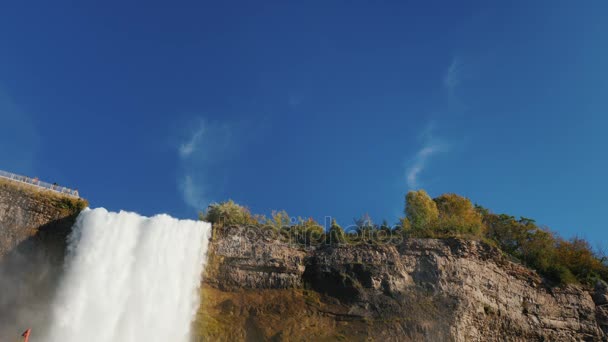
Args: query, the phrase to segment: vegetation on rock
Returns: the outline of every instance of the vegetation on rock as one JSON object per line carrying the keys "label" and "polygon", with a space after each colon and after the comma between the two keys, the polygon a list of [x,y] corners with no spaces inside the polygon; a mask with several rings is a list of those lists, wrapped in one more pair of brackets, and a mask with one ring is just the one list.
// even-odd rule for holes
{"label": "vegetation on rock", "polygon": [[40,189],[28,184],[23,184],[10,180],[0,179],[0,188],[12,191],[17,191],[37,199],[42,203],[48,203],[50,207],[59,208],[63,211],[63,216],[73,215],[77,215],[90,204],[84,199],[70,196],[49,190]]}
{"label": "vegetation on rock", "polygon": [[558,284],[564,284],[576,282],[591,284],[601,279],[608,280],[608,260],[606,256],[592,248],[585,240],[578,238],[566,240],[547,229],[538,226],[534,220],[522,217],[518,219],[507,214],[496,214],[481,206],[475,205],[467,198],[451,193],[442,195],[433,199],[423,190],[409,192],[405,198],[405,215],[393,228],[385,221],[380,225],[373,223],[368,214],[354,221],[354,225],[345,230],[333,219],[330,226],[325,228],[311,218],[291,218],[286,211],[273,211],[270,219],[263,215],[252,215],[248,209],[231,201],[211,204],[205,213],[200,215],[201,219],[211,222],[218,228],[226,226],[250,226],[270,228],[282,241],[303,245],[325,244],[334,245],[348,244],[353,245],[365,243],[372,244],[398,243],[404,238],[459,238],[479,240],[499,248],[514,259],[537,271],[548,279]]}

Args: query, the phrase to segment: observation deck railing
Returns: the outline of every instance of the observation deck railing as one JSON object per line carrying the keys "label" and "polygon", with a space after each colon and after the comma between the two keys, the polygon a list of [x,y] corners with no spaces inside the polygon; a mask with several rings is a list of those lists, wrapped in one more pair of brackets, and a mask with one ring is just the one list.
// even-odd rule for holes
{"label": "observation deck railing", "polygon": [[0,170],[0,178],[6,179],[21,183],[26,184],[40,188],[49,190],[69,196],[73,197],[78,198],[80,197],[78,191],[66,187],[60,186],[56,184],[52,184],[41,181],[37,178],[32,178],[25,176],[19,175],[4,171]]}

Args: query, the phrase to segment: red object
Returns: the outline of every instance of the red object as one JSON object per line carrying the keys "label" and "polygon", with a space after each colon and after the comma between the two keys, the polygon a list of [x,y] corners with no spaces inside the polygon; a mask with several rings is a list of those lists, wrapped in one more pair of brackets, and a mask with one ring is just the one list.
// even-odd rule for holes
{"label": "red object", "polygon": [[24,342],[28,342],[31,331],[31,329],[28,329],[20,336],[24,337]]}

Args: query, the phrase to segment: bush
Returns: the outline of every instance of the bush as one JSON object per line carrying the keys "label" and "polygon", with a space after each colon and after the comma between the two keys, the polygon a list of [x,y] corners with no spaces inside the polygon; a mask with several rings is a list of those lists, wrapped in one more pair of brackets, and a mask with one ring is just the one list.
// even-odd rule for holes
{"label": "bush", "polygon": [[205,213],[198,215],[200,219],[211,223],[218,226],[243,225],[256,225],[260,223],[250,213],[249,209],[238,204],[231,200],[219,203],[213,203],[209,205]]}
{"label": "bush", "polygon": [[59,207],[66,210],[68,213],[73,215],[79,213],[87,207],[88,207],[88,202],[85,200],[79,198],[61,197],[59,200]]}
{"label": "bush", "polygon": [[556,252],[556,261],[563,265],[567,265],[573,274],[579,279],[588,283],[593,283],[599,279],[605,272],[605,266],[600,259],[596,257],[587,241],[579,238],[574,238],[569,241],[560,240],[557,245]]}
{"label": "bush", "polygon": [[279,211],[273,210],[271,215],[271,219],[263,218],[262,223],[265,225],[270,226],[277,230],[281,230],[283,228],[287,228],[291,226],[291,220],[289,214],[284,210]]}
{"label": "bush", "polygon": [[334,218],[331,223],[331,226],[327,235],[327,237],[326,242],[331,245],[333,245],[338,244],[336,245],[344,244],[347,242],[346,237],[346,235],[342,227],[338,225],[337,221]]}
{"label": "bush", "polygon": [[577,282],[577,279],[568,268],[562,265],[556,264],[557,265],[552,265],[546,270],[545,275],[548,278],[559,284],[568,284]]}
{"label": "bush", "polygon": [[439,213],[439,217],[435,229],[443,234],[462,236],[481,237],[484,232],[485,228],[482,221],[482,217],[477,211],[469,199],[453,194],[444,194],[434,199]]}
{"label": "bush", "polygon": [[518,220],[511,216],[502,214],[498,215],[485,211],[482,218],[487,228],[486,237],[496,242],[503,251],[517,258],[546,277],[558,283],[563,284],[577,282],[592,284],[598,279],[608,279],[608,268],[599,256],[594,253],[588,242],[581,239],[575,238],[568,241],[564,240],[548,230],[538,227],[533,219],[522,217]]}
{"label": "bush", "polygon": [[406,196],[406,203],[405,214],[411,225],[413,231],[422,231],[428,229],[430,225],[437,221],[439,214],[436,204],[424,190],[420,190],[416,191],[410,191]]}
{"label": "bush", "polygon": [[[577,238],[566,241],[548,230],[537,226],[534,220],[523,217],[517,218],[503,214],[495,214],[480,205],[473,205],[469,199],[453,194],[444,194],[432,200],[424,190],[410,191],[406,196],[405,217],[401,219],[394,232],[385,220],[381,225],[375,225],[367,214],[355,220],[356,230],[346,232],[333,219],[329,231],[325,234],[324,228],[311,218],[305,219],[299,218],[294,225],[286,211],[273,211],[270,219],[257,215],[252,215],[247,208],[237,204],[232,201],[211,204],[205,213],[200,215],[201,219],[217,225],[264,225],[274,232],[279,232],[283,241],[303,245],[327,243],[336,244],[384,243],[392,240],[391,233],[397,233],[399,238],[407,237],[432,238],[461,237],[479,239],[499,248],[507,254],[559,284],[578,282],[592,285],[599,279],[608,280],[608,259],[604,253],[593,251],[588,242]],[[63,204],[67,209],[80,210],[87,202],[72,202],[66,200]]]}
{"label": "bush", "polygon": [[301,245],[317,245],[323,243],[325,240],[325,234],[324,228],[311,218],[306,219],[298,218],[298,223],[295,225],[289,228],[289,232],[291,239],[291,241]]}
{"label": "bush", "polygon": [[407,236],[425,238],[465,237],[482,239],[485,231],[485,227],[482,220],[482,215],[478,212],[469,199],[453,194],[445,194],[440,196],[435,199],[431,199],[426,192],[420,190],[408,193],[406,197],[406,218],[401,220],[401,229]]}

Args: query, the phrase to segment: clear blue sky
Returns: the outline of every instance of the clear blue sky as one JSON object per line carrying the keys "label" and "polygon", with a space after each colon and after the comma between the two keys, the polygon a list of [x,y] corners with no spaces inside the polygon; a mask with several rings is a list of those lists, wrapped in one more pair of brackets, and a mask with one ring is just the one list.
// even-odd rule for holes
{"label": "clear blue sky", "polygon": [[135,211],[149,215],[165,211],[179,217],[195,217],[198,208],[214,201],[230,198],[248,205],[255,213],[284,208],[294,215],[322,217],[332,214],[345,224],[366,212],[379,222],[383,217],[394,223],[403,210],[403,196],[410,188],[424,188],[433,196],[452,191],[497,211],[532,217],[567,237],[578,234],[595,242],[607,242],[608,140],[608,1],[537,1],[278,1],[107,2],[5,1],[0,6],[0,168],[78,188],[93,206]]}

